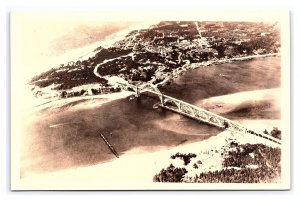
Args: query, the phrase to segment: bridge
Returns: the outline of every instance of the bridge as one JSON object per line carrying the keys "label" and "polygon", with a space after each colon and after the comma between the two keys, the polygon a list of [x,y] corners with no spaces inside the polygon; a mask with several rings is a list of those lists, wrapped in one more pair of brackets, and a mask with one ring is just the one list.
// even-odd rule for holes
{"label": "bridge", "polygon": [[269,135],[263,133],[259,133],[255,132],[236,122],[218,115],[196,106],[167,95],[163,94],[159,90],[155,85],[151,84],[147,84],[139,86],[128,84],[119,83],[119,85],[122,89],[127,90],[134,91],[136,97],[140,97],[140,94],[146,92],[157,95],[160,101],[156,106],[175,112],[188,117],[222,129],[226,129],[235,132],[246,134],[251,134],[265,139],[278,144],[281,144],[281,140],[280,140]]}

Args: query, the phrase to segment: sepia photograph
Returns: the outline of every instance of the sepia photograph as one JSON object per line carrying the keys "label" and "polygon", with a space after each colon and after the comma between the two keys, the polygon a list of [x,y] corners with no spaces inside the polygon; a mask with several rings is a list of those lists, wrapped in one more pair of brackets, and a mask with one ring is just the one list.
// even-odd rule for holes
{"label": "sepia photograph", "polygon": [[11,190],[240,190],[286,190],[290,188],[290,24],[288,11],[207,11],[195,12],[95,12],[50,12],[14,11],[10,13],[11,113]]}

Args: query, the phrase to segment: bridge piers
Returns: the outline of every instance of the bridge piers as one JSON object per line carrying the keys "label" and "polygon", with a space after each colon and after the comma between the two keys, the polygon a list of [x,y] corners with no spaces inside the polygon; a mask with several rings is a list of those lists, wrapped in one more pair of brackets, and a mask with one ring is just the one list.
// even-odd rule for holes
{"label": "bridge piers", "polygon": [[197,120],[220,128],[229,130],[233,132],[244,133],[242,134],[249,133],[261,137],[281,145],[281,140],[275,138],[271,136],[267,136],[266,134],[258,134],[250,130],[236,122],[232,121],[228,119],[213,113],[198,107],[177,99],[163,94],[159,90],[157,87],[151,84],[139,87],[137,86],[127,84],[125,86],[135,92],[135,96],[140,97],[141,92],[149,92],[155,94],[159,97],[160,101],[160,107],[179,113],[186,116]]}
{"label": "bridge piers", "polygon": [[164,106],[165,105],[164,102],[164,95],[162,93],[160,96],[161,105]]}
{"label": "bridge piers", "polygon": [[137,85],[136,88],[135,93],[136,91],[135,97],[138,97],[136,98],[140,97],[140,89]]}

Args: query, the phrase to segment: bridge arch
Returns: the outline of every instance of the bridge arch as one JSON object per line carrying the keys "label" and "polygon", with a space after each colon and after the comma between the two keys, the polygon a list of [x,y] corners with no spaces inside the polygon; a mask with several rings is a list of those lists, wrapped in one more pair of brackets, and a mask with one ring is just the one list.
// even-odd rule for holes
{"label": "bridge arch", "polygon": [[[165,95],[154,85],[149,83],[144,85],[139,86],[128,84],[120,84],[121,86],[132,91],[136,92],[137,98],[141,92],[149,92],[157,95],[161,102],[161,107],[168,109],[181,114],[201,121],[218,127],[220,128],[227,129],[233,132],[246,133],[252,134],[259,137],[264,138],[268,140],[276,143],[281,145],[281,140],[275,138],[271,136],[267,136],[266,134],[255,133],[254,131],[249,130],[245,127],[236,122],[230,120],[223,117],[210,112],[201,108],[199,108],[190,104],[172,97]],[[168,106],[169,102],[173,107]]]}
{"label": "bridge arch", "polygon": [[141,86],[140,87],[141,92],[142,91],[146,89],[151,89],[160,94],[162,94],[158,88],[154,85],[150,83],[147,83]]}
{"label": "bridge arch", "polygon": [[164,104],[164,96],[162,92],[154,85],[150,83],[147,83],[139,87],[140,88],[140,92],[143,92],[148,89],[153,92],[155,92],[158,96],[162,104]]}

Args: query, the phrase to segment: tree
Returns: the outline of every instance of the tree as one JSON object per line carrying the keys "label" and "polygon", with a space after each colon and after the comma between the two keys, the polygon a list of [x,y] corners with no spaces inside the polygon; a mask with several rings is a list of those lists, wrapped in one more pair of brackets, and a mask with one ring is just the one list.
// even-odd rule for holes
{"label": "tree", "polygon": [[185,174],[188,172],[185,168],[175,168],[173,164],[169,164],[171,165],[165,169],[163,169],[159,172],[161,173],[156,174],[153,179],[154,182],[182,182],[183,179]]}
{"label": "tree", "polygon": [[281,132],[277,127],[273,127],[273,129],[270,133],[272,137],[279,139],[281,139]]}

